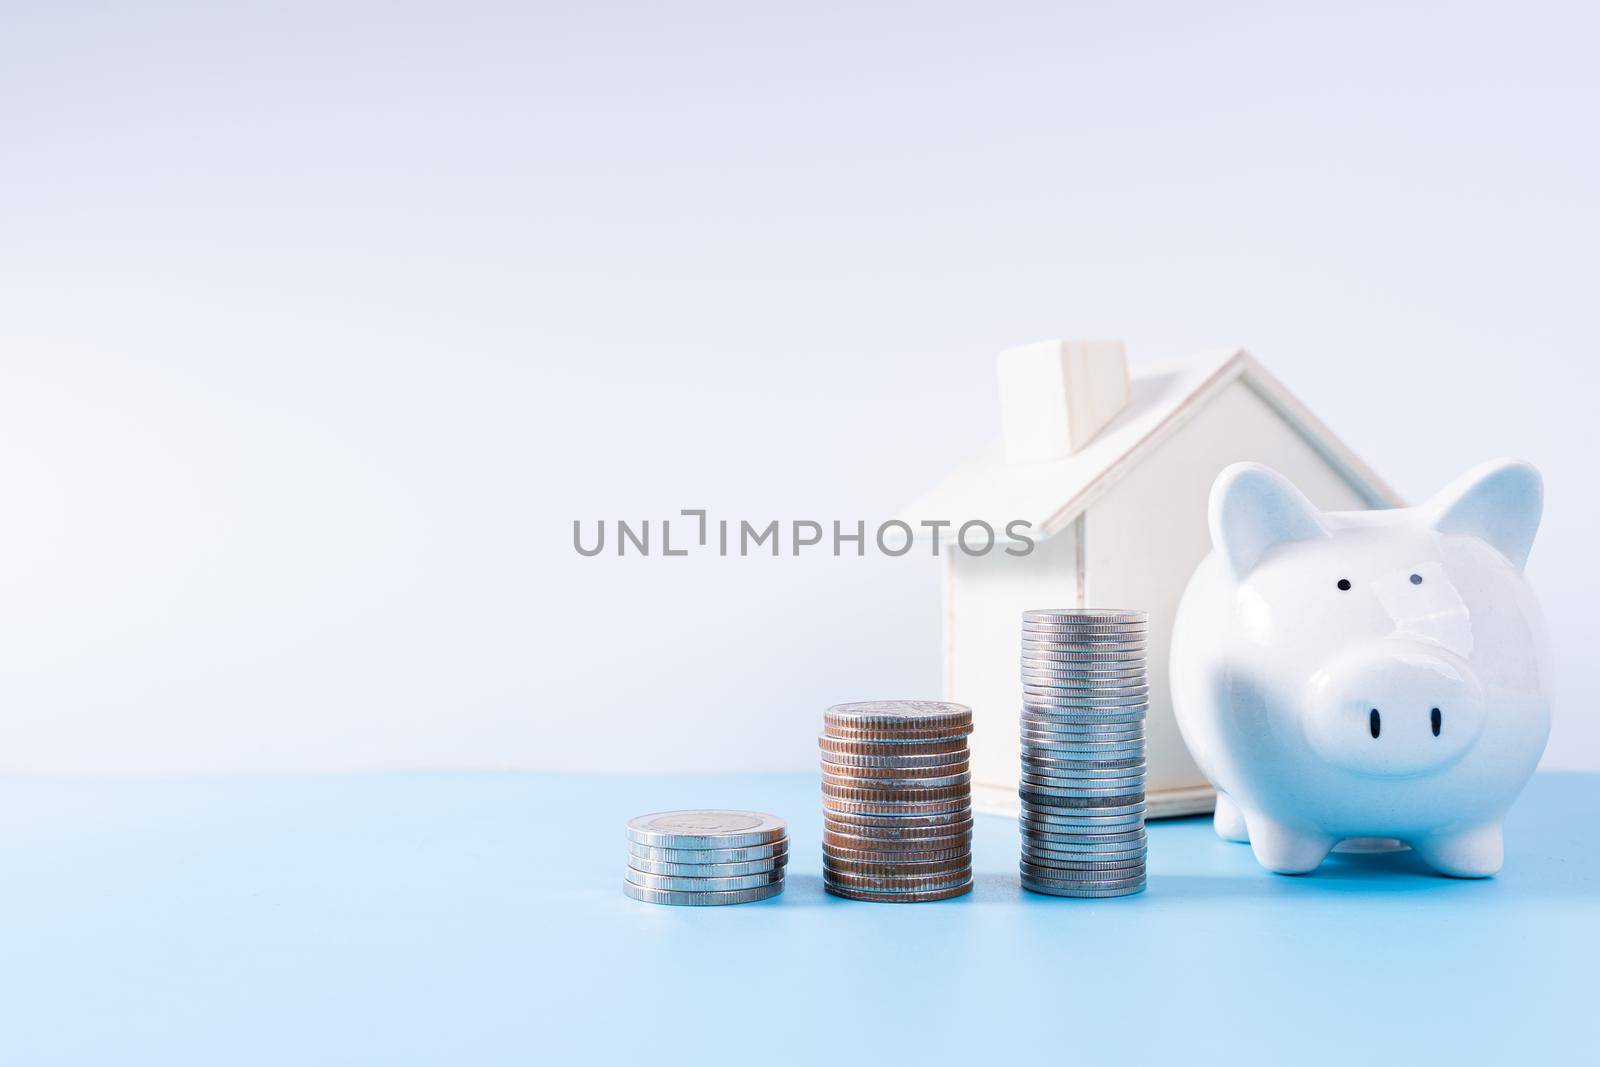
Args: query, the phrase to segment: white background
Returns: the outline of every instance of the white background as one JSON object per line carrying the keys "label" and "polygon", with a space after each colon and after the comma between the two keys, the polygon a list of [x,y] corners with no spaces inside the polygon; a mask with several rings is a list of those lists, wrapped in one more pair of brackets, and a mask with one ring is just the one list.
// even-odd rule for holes
{"label": "white background", "polygon": [[887,518],[998,431],[993,352],[1053,336],[1124,338],[1135,360],[1244,343],[1404,494],[1417,500],[1475,461],[1507,453],[1535,461],[1548,477],[1547,517],[1529,571],[1549,614],[1560,697],[1547,767],[1599,768],[1595,536],[1596,31],[1591,5],[1195,4],[877,5],[833,15],[752,5],[319,4],[9,6],[0,44],[0,772],[203,773],[463,766],[587,769],[809,768],[820,707],[837,700],[938,691],[937,569],[929,559],[580,559],[571,548],[572,519],[658,518],[694,506],[728,518]]}

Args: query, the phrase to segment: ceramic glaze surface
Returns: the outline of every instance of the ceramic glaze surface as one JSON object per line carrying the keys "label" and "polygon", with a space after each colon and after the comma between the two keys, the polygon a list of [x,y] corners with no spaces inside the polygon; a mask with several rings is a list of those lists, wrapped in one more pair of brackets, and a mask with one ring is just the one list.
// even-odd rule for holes
{"label": "ceramic glaze surface", "polygon": [[1214,547],[1187,586],[1176,620],[1171,657],[1172,696],[1178,724],[1196,761],[1218,792],[1215,828],[1225,839],[1248,840],[1261,864],[1283,874],[1315,870],[1335,844],[1351,838],[1398,838],[1440,873],[1465,877],[1490,876],[1502,866],[1502,818],[1533,772],[1548,739],[1550,714],[1546,648],[1539,608],[1522,572],[1542,511],[1542,482],[1529,464],[1499,460],[1471,470],[1422,506],[1384,511],[1323,513],[1277,472],[1252,463],[1224,469],[1212,489],[1209,520]]}

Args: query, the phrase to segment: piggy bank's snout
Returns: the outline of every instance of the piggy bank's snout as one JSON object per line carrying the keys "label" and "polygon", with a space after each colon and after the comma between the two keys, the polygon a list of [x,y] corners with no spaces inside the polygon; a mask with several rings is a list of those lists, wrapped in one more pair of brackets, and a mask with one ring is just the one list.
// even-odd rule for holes
{"label": "piggy bank's snout", "polygon": [[1305,724],[1311,743],[1330,763],[1363,775],[1403,777],[1429,774],[1454,764],[1476,743],[1484,725],[1484,701],[1480,685],[1465,661],[1443,650],[1409,641],[1389,640],[1354,646],[1323,665],[1310,679]]}

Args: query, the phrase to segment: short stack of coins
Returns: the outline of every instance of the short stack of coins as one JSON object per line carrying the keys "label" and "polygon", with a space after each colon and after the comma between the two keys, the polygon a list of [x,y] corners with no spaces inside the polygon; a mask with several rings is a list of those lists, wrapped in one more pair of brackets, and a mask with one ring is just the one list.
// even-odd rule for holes
{"label": "short stack of coins", "polygon": [[1065,897],[1115,897],[1141,892],[1146,886],[1145,779],[1145,725],[1148,691],[1145,657],[1148,618],[1144,612],[1085,609],[1025,611],[1022,622],[1021,671],[1024,699],[1021,714],[1021,884],[1030,891]]}
{"label": "short stack of coins", "polygon": [[946,899],[968,893],[972,885],[971,844],[972,822],[968,736],[972,730],[972,709],[958,704],[930,701],[893,700],[836,705],[827,709],[820,738],[824,827],[824,886],[827,892],[847,899],[883,902],[916,902]]}
{"label": "short stack of coins", "polygon": [[784,820],[764,813],[728,810],[685,810],[642,815],[626,824],[627,850],[624,890],[630,898],[656,904],[705,906],[742,903],[774,897],[783,891],[788,852],[787,826]]}

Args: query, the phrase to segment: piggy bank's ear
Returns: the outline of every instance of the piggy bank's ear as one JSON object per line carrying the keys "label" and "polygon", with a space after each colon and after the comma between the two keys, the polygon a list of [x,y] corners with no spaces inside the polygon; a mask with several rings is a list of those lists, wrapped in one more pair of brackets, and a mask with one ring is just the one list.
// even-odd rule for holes
{"label": "piggy bank's ear", "polygon": [[1289,481],[1272,469],[1253,463],[1238,463],[1228,467],[1219,475],[1212,488],[1209,507],[1209,525],[1214,546],[1227,560],[1234,574],[1240,578],[1247,576],[1270,548],[1285,542],[1328,537],[1317,508]]}
{"label": "piggy bank's ear", "polygon": [[1542,478],[1537,469],[1526,463],[1513,460],[1496,460],[1476,467],[1455,480],[1420,508],[1428,523],[1439,532],[1479,537],[1497,549],[1519,568],[1525,564],[1542,516],[1543,494]]}

